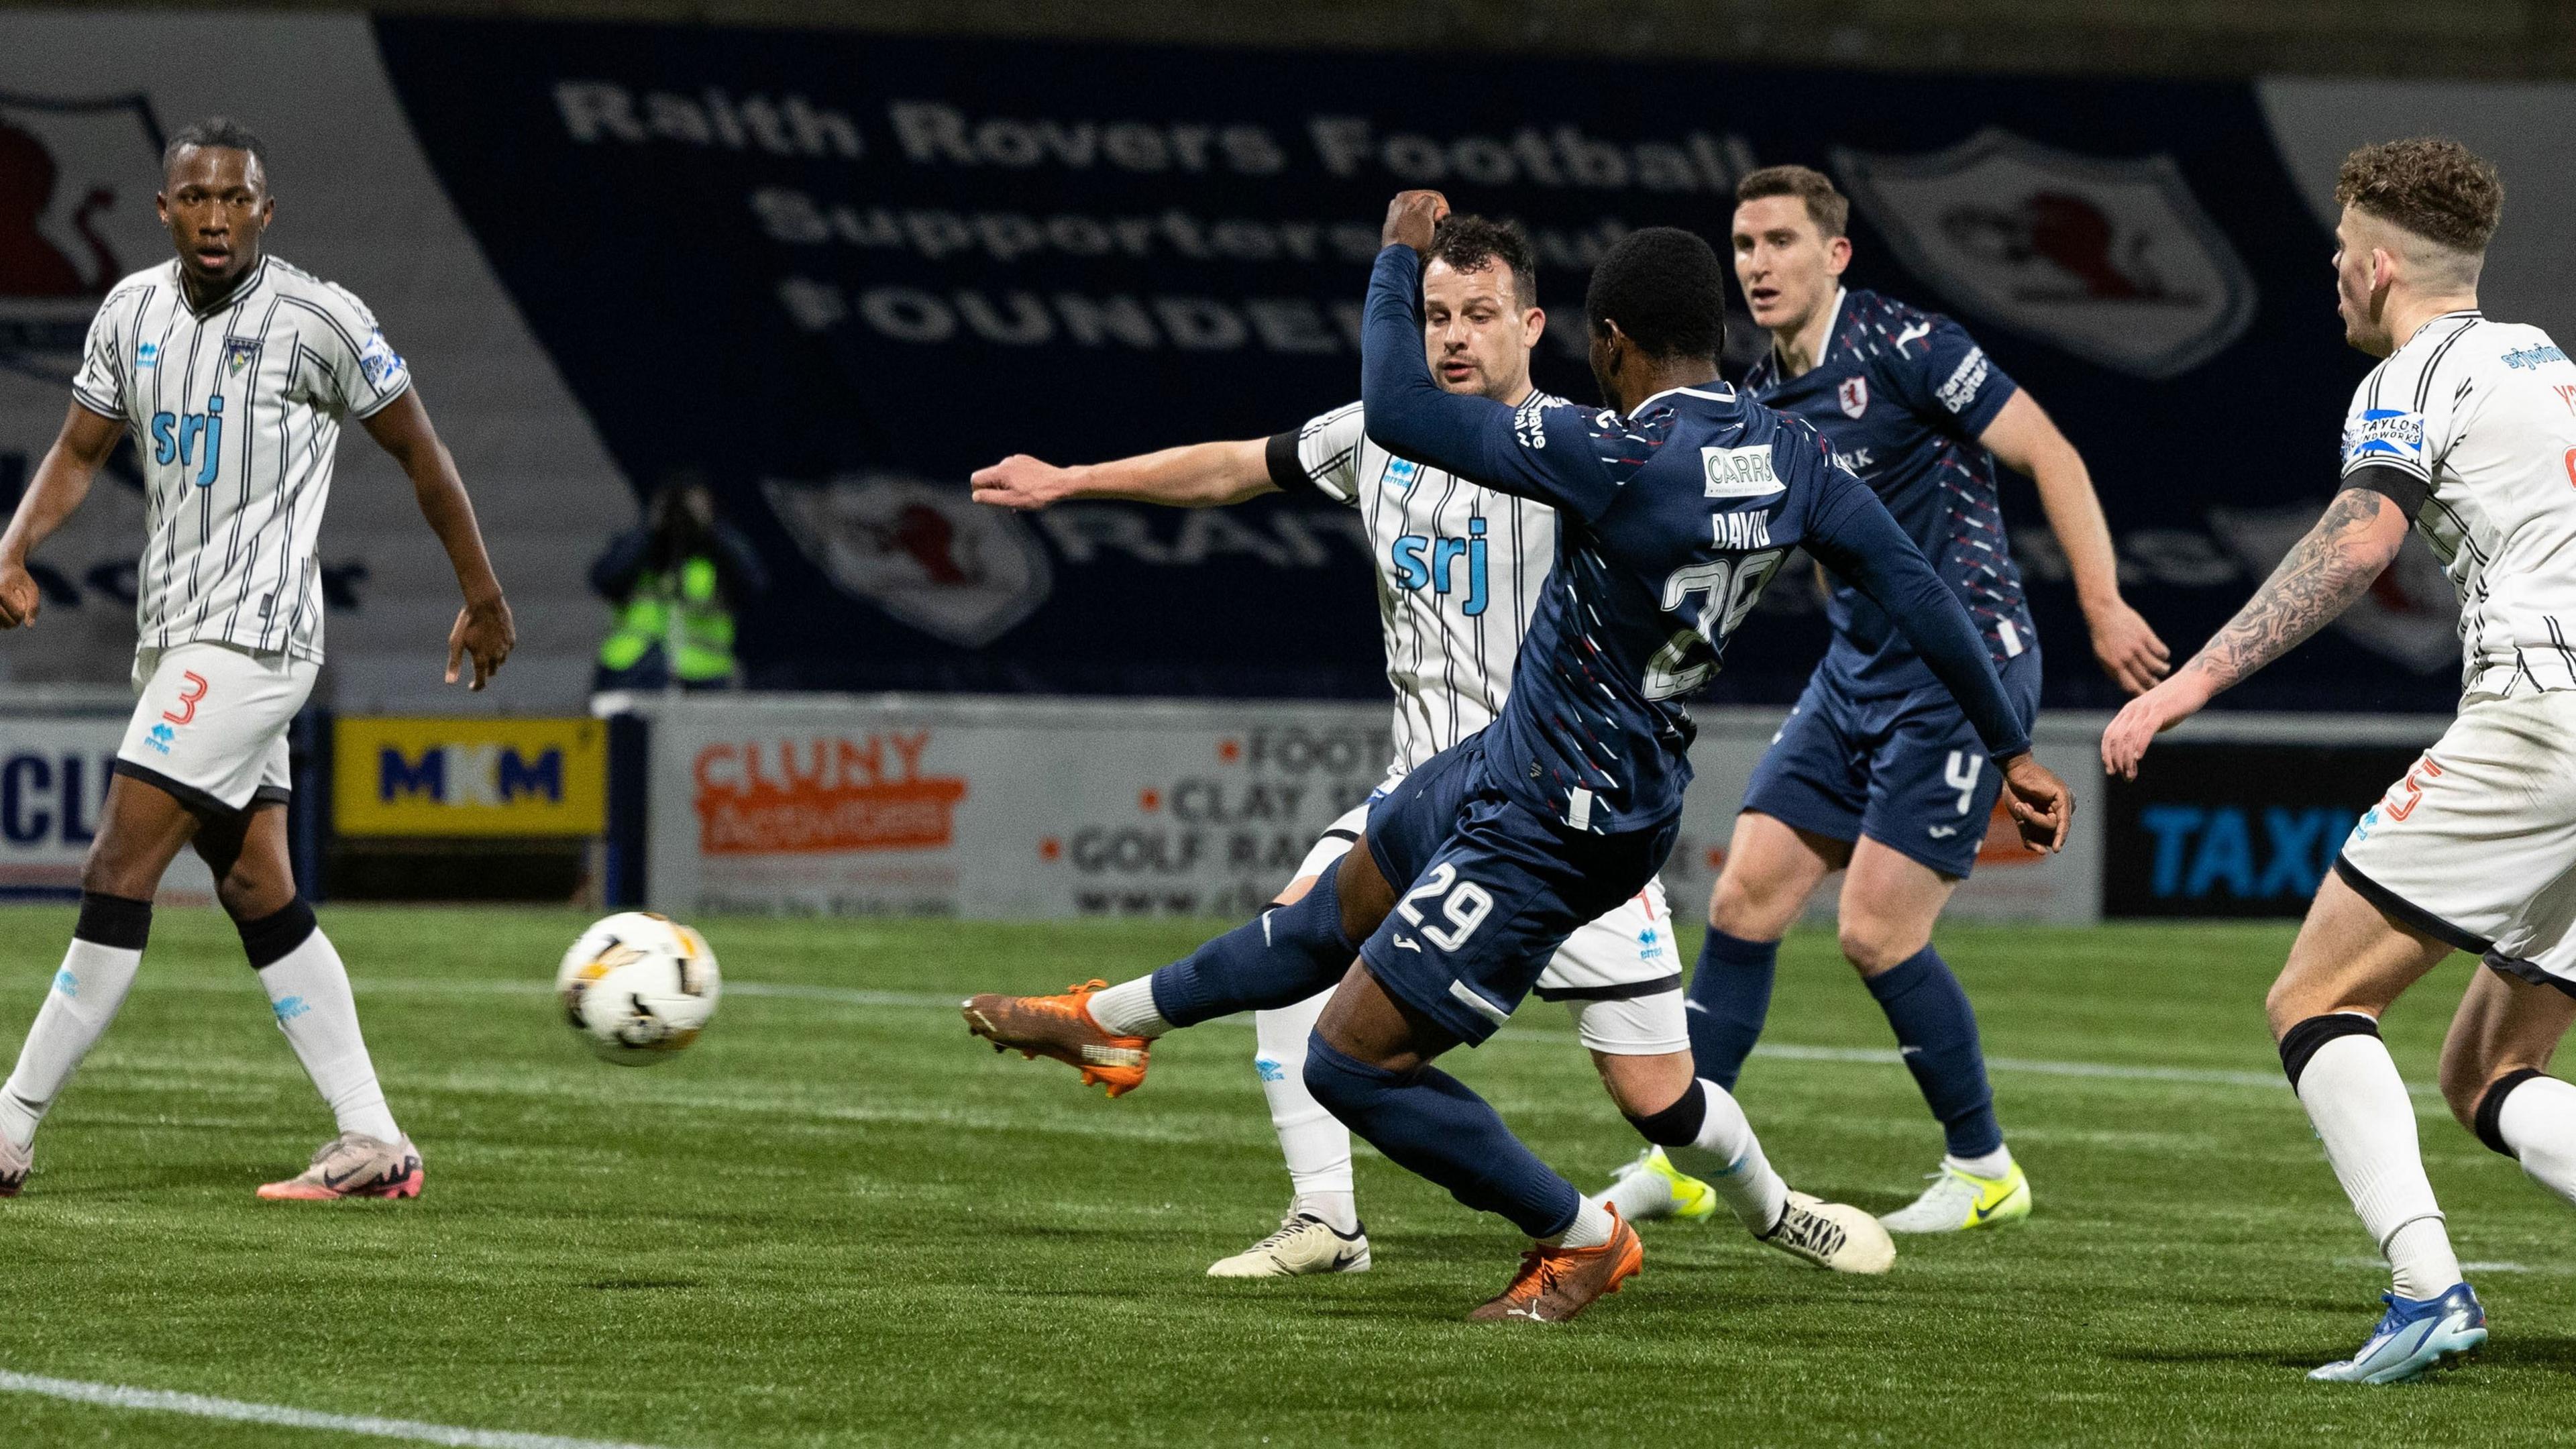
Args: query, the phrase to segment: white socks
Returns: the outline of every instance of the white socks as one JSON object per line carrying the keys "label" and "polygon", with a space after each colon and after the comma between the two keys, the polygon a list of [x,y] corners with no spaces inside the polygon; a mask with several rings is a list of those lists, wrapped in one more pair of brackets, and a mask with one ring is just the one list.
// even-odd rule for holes
{"label": "white socks", "polygon": [[1088,997],[1086,1005],[1095,1023],[1111,1035],[1153,1039],[1173,1029],[1155,1008],[1149,975],[1098,990]]}
{"label": "white socks", "polygon": [[1972,1158],[1964,1158],[1946,1153],[1942,1161],[1944,1166],[1975,1177],[1987,1179],[1999,1179],[2009,1174],[2014,1161],[2008,1147],[2000,1146],[1991,1152]]}
{"label": "white socks", "polygon": [[1581,1199],[1576,1218],[1565,1232],[1552,1239],[1540,1240],[1550,1246],[1578,1249],[1602,1247],[1610,1241],[1615,1220],[1609,1210],[1597,1200],[1589,1197]]}
{"label": "white socks", "polygon": [[1302,1080],[1309,1035],[1331,993],[1326,991],[1291,1006],[1254,1013],[1257,1044],[1256,1065],[1295,1193],[1290,1212],[1311,1214],[1346,1235],[1358,1231],[1352,1159],[1351,1132],[1313,1097]]}
{"label": "white socks", "polygon": [[16,1146],[26,1147],[52,1102],[117,1013],[137,973],[142,951],[111,947],[76,938],[71,943],[50,992],[30,1030],[13,1072],[0,1090],[0,1130]]}
{"label": "white socks", "polygon": [[1705,1116],[1694,1143],[1668,1149],[1668,1155],[1683,1172],[1708,1181],[1748,1231],[1758,1236],[1777,1226],[1788,1205],[1786,1185],[1770,1164],[1738,1102],[1724,1089],[1702,1078],[1697,1084],[1705,1099]]}
{"label": "white socks", "polygon": [[317,926],[301,943],[257,972],[271,1000],[276,1020],[344,1132],[359,1132],[389,1143],[400,1143],[402,1136],[388,1108],[363,1040],[345,967],[326,936]]}
{"label": "white socks", "polygon": [[2414,1106],[2383,1042],[2376,1035],[2350,1034],[2330,1039],[2307,1060],[2296,1089],[2337,1176],[2364,1225],[2391,1263],[2396,1294],[2409,1299],[2433,1299],[2463,1279],[2420,1157]]}
{"label": "white socks", "polygon": [[2576,1205],[2576,1084],[2545,1076],[2527,1078],[2505,1095],[2496,1119],[2497,1130],[2529,1176],[2560,1197]]}

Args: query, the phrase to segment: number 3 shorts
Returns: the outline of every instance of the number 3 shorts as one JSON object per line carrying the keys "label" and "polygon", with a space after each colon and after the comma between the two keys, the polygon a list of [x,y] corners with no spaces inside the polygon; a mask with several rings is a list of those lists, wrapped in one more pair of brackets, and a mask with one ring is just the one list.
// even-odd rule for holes
{"label": "number 3 shorts", "polygon": [[255,654],[224,643],[191,642],[138,653],[135,669],[139,702],[117,754],[114,771],[158,788],[197,810],[238,813],[260,802],[285,801],[290,795],[288,728],[312,690],[320,665],[282,652]]}

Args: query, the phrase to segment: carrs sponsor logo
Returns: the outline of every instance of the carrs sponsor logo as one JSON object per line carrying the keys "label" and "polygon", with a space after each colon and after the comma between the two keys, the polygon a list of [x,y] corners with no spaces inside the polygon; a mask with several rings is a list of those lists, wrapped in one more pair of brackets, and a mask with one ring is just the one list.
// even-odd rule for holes
{"label": "carrs sponsor logo", "polygon": [[1851,195],[1910,269],[1934,283],[1960,310],[2051,342],[2070,353],[2135,376],[2160,380],[2192,369],[2241,337],[2256,311],[2256,288],[2242,261],[2194,197],[2170,155],[2118,158],[2076,155],[1991,127],[1953,148],[1923,155],[1879,155],[1838,148],[1834,160]]}
{"label": "carrs sponsor logo", "polygon": [[966,778],[923,773],[923,758],[934,736],[922,731],[720,741],[702,747],[693,762],[694,808],[700,823],[700,851],[709,855],[783,855],[942,849],[955,843],[955,808],[969,794]]}
{"label": "carrs sponsor logo", "polygon": [[1705,481],[1704,496],[1711,498],[1744,498],[1763,497],[1782,491],[1785,486],[1774,471],[1770,448],[1766,445],[1730,448],[1706,447],[1701,448]]}

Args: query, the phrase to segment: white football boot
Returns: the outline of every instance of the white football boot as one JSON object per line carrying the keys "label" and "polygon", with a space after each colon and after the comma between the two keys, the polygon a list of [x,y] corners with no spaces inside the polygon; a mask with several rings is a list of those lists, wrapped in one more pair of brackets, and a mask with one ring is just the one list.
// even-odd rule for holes
{"label": "white football boot", "polygon": [[1921,1234],[1955,1232],[2025,1219],[2032,1210],[2032,1192],[2021,1166],[2016,1162],[1999,1178],[1978,1177],[1946,1164],[1931,1177],[1931,1185],[1912,1203],[1879,1219],[1889,1232]]}
{"label": "white football boot", "polygon": [[1368,1271],[1371,1266],[1370,1250],[1363,1223],[1354,1233],[1343,1234],[1312,1214],[1296,1213],[1283,1220],[1278,1229],[1243,1252],[1218,1261],[1207,1270],[1208,1276],[1222,1278],[1265,1278]]}

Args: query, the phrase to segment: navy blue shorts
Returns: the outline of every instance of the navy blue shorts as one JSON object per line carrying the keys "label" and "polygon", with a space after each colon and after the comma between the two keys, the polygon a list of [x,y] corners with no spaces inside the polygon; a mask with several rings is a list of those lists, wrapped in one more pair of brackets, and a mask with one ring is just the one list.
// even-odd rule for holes
{"label": "navy blue shorts", "polygon": [[1364,837],[1381,872],[1397,888],[1398,905],[1361,946],[1361,959],[1384,989],[1471,1046],[1487,1040],[1514,1012],[1569,935],[1636,895],[1654,878],[1673,848],[1679,817],[1654,828],[1617,834],[1582,833],[1539,815],[1507,797],[1488,776],[1479,735],[1436,755],[1399,782],[1371,808]]}
{"label": "navy blue shorts", "polygon": [[[2000,771],[1952,696],[1939,685],[1878,699],[1854,699],[1821,668],[1810,679],[1793,712],[1755,767],[1742,806],[1830,839],[1852,842],[1865,835],[1947,876],[1963,878],[1971,874],[2001,787]],[[2034,647],[2003,664],[1999,673],[2027,728],[2037,711],[2041,680],[2039,651]]]}

